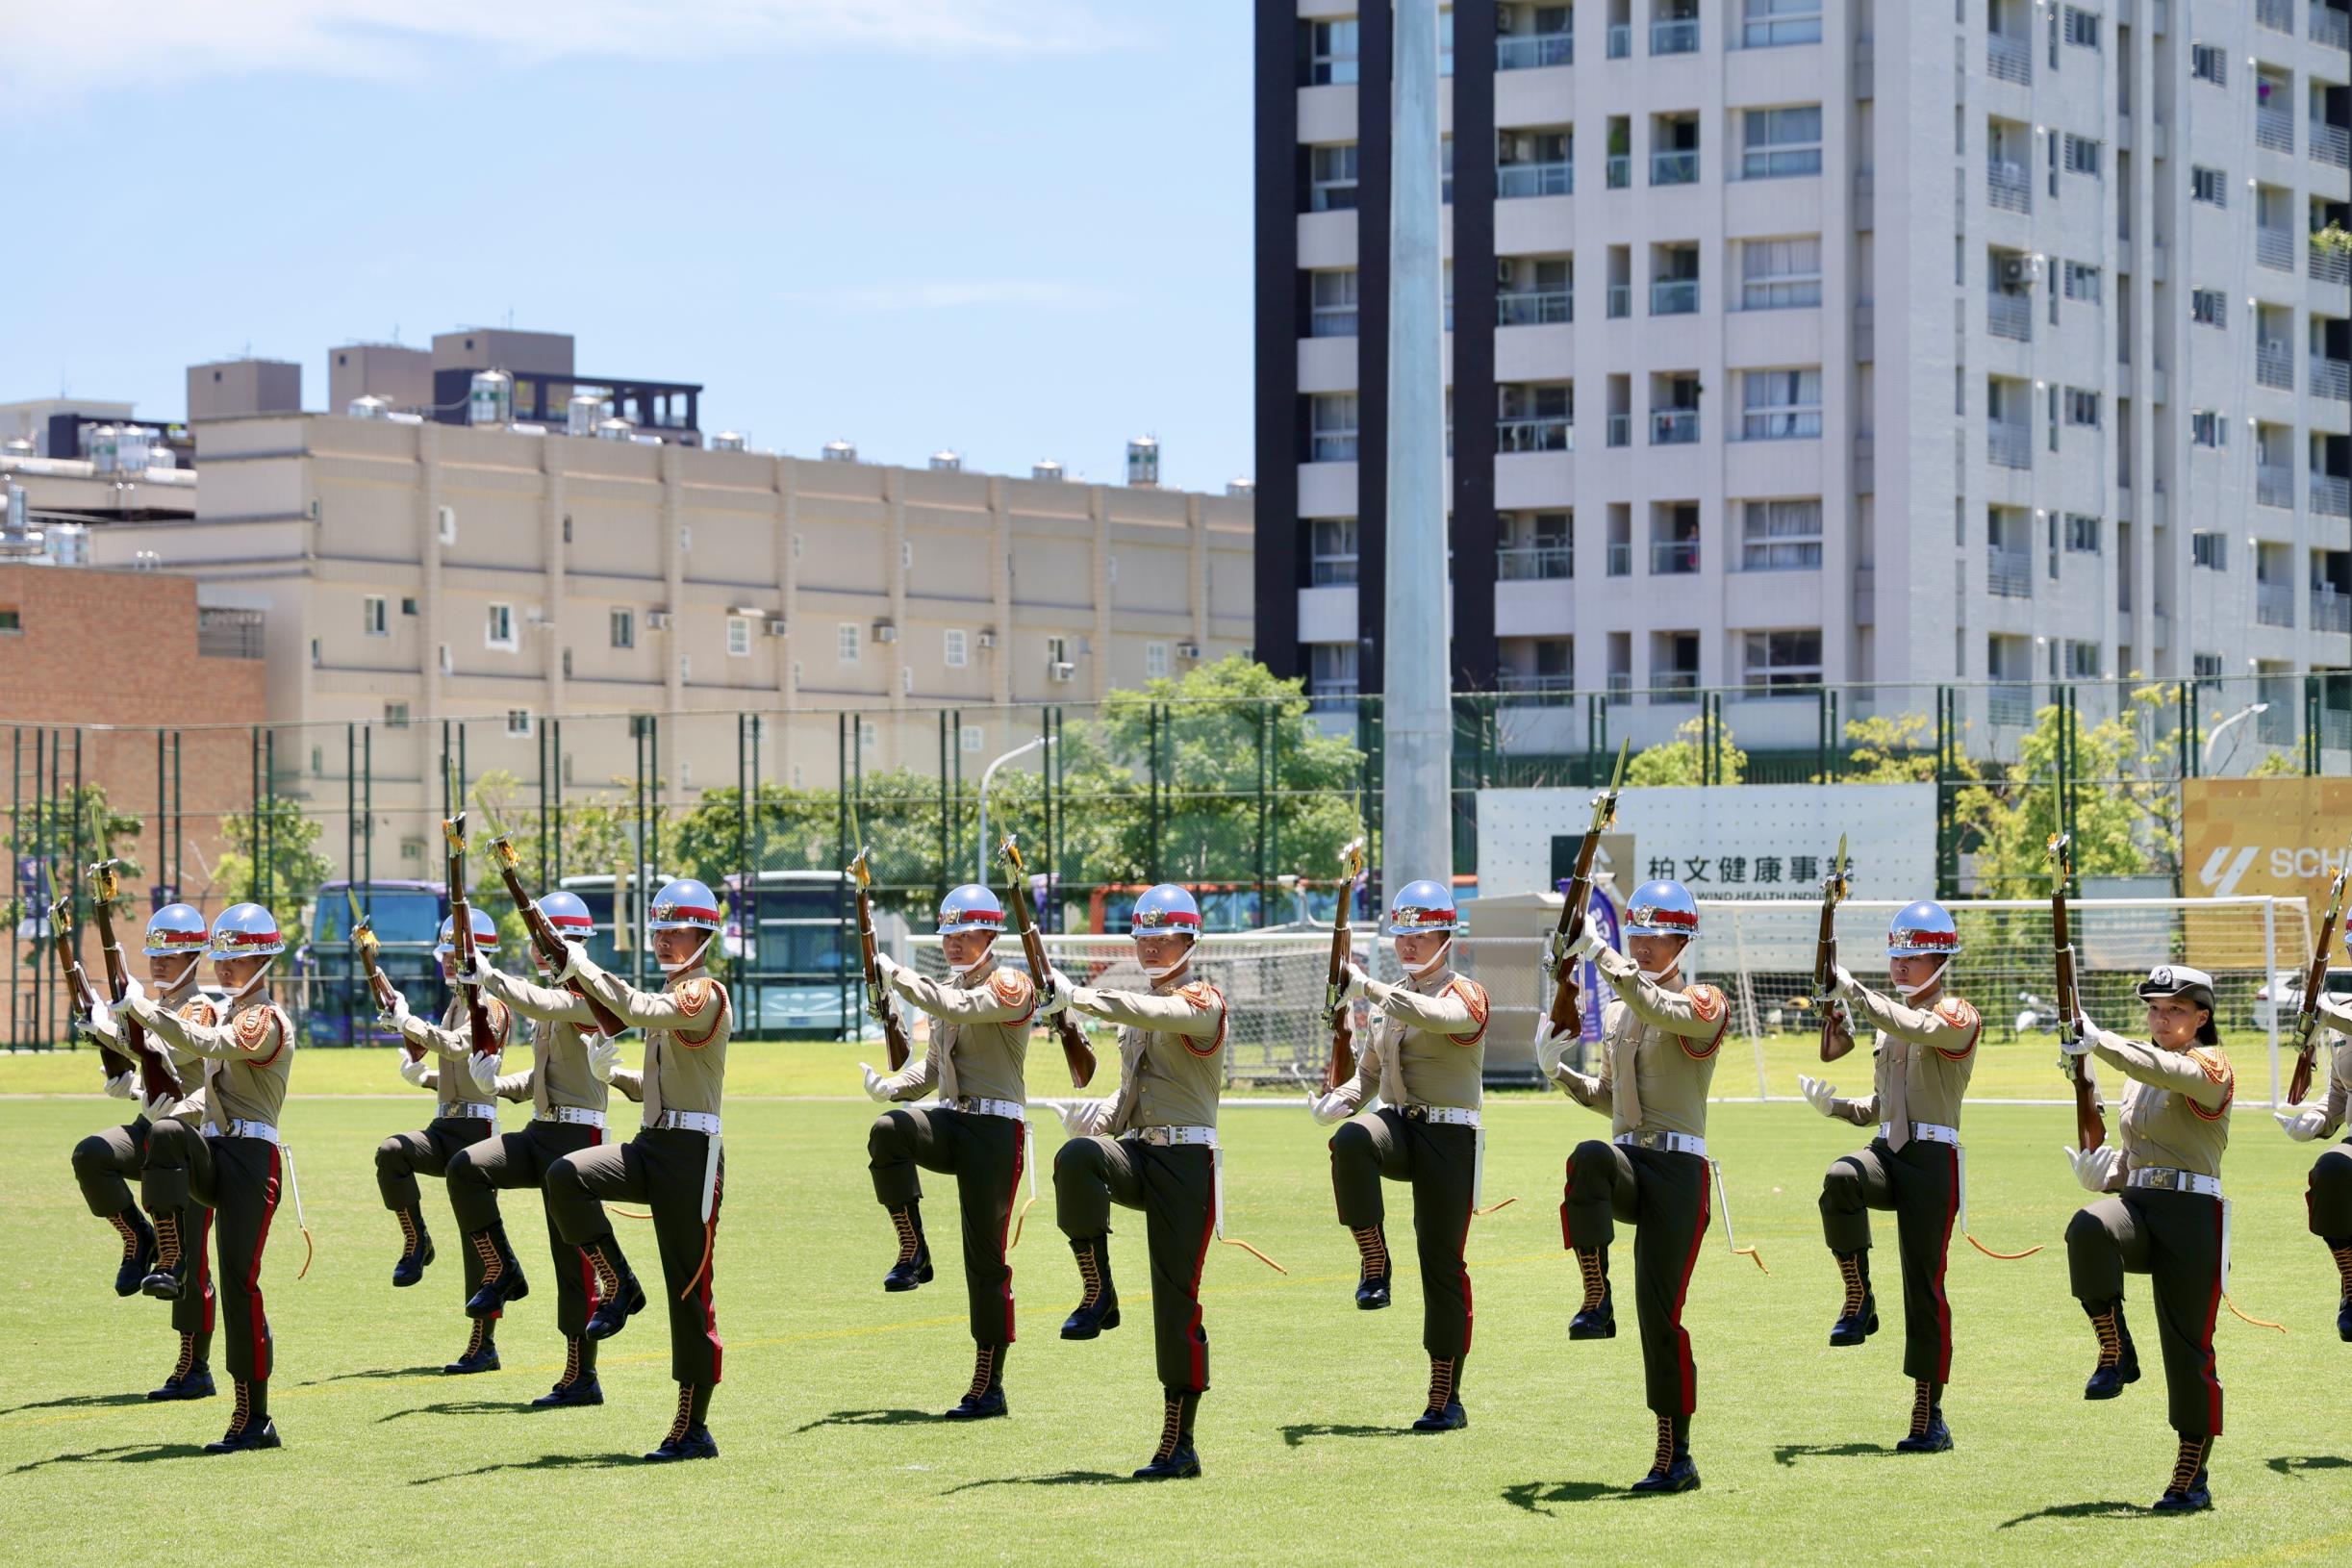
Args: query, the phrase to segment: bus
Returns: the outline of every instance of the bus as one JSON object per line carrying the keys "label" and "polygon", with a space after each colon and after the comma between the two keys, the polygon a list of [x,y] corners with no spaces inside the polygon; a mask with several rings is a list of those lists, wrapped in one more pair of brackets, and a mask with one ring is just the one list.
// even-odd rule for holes
{"label": "bus", "polygon": [[[596,925],[585,947],[589,959],[609,973],[658,989],[661,973],[651,954],[645,923],[651,900],[672,877],[648,866],[641,869],[633,891],[622,878],[610,873],[565,876],[558,886],[580,897]],[[625,900],[627,918],[615,922],[615,897],[617,886]]]}
{"label": "bus", "polygon": [[387,978],[403,993],[417,1016],[438,1016],[445,1002],[445,989],[432,952],[448,907],[444,882],[380,879],[359,882],[338,879],[323,883],[316,896],[308,937],[293,954],[293,974],[308,999],[303,1011],[303,1045],[356,1046],[391,1043],[396,1034],[376,1023],[377,1010],[351,941],[350,904],[355,898],[379,941],[378,962]]}
{"label": "bus", "polygon": [[[854,895],[845,874],[834,871],[776,871],[753,873],[747,896],[741,873],[728,873],[723,882],[724,925],[719,940],[732,969],[741,1027],[760,1034],[842,1039],[856,1037],[864,1028]],[[891,912],[876,910],[877,934],[892,951],[903,952],[905,922]]]}

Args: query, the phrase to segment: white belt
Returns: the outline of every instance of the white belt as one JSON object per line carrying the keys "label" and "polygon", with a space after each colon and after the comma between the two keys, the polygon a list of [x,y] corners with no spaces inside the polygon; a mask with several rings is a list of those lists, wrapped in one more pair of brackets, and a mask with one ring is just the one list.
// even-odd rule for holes
{"label": "white belt", "polygon": [[718,1114],[677,1110],[665,1110],[655,1121],[645,1124],[648,1127],[665,1130],[690,1130],[716,1136],[721,1133],[721,1118]]}
{"label": "white belt", "polygon": [[[1909,1136],[1911,1140],[1958,1146],[1960,1141],[1958,1129],[1948,1125],[1919,1122],[1909,1123]],[[1883,1139],[1891,1136],[1892,1123],[1882,1122],[1879,1125],[1879,1134]]]}
{"label": "white belt", "polygon": [[1019,1122],[1025,1122],[1025,1108],[1023,1102],[980,1097],[958,1097],[946,1102],[949,1107],[966,1113],[1003,1118]]}
{"label": "white belt", "polygon": [[1473,1109],[1414,1104],[1408,1104],[1402,1108],[1402,1114],[1408,1120],[1421,1121],[1432,1124],[1461,1125],[1476,1128],[1480,1126],[1479,1113]]}
{"label": "white belt", "polygon": [[458,1101],[443,1103],[439,1108],[440,1119],[459,1119],[496,1120],[497,1113],[494,1101]]}
{"label": "white belt", "polygon": [[545,1111],[535,1111],[533,1120],[537,1121],[592,1125],[603,1129],[607,1124],[606,1112],[581,1107],[554,1106]]}
{"label": "white belt", "polygon": [[1216,1128],[1204,1125],[1154,1125],[1138,1128],[1135,1135],[1145,1144],[1159,1146],[1202,1146],[1214,1149],[1218,1146]]}
{"label": "white belt", "polygon": [[203,1136],[217,1138],[230,1137],[255,1138],[274,1144],[280,1143],[278,1131],[274,1125],[240,1119],[231,1119],[224,1125],[216,1125],[208,1121],[202,1125]]}
{"label": "white belt", "polygon": [[2180,1191],[2216,1198],[2221,1197],[2221,1184],[2218,1177],[2171,1168],[2142,1167],[2130,1171],[2126,1179],[2127,1187]]}
{"label": "white belt", "polygon": [[1706,1157],[1707,1146],[1704,1138],[1664,1131],[1632,1131],[1615,1135],[1613,1142],[1618,1145],[1654,1151],[1677,1152]]}

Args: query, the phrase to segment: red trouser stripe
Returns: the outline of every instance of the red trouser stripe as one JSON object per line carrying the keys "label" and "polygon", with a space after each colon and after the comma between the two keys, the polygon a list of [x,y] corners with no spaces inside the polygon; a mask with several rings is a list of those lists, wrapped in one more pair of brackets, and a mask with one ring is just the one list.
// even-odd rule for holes
{"label": "red trouser stripe", "polygon": [[1457,1234],[1456,1262],[1459,1277],[1464,1321],[1462,1355],[1466,1356],[1471,1347],[1475,1320],[1472,1286],[1466,1266],[1466,1244],[1468,1228],[1472,1218],[1470,1205],[1466,1204],[1460,1230]]}
{"label": "red trouser stripe", "polygon": [[1946,1282],[1951,1236],[1957,1223],[1960,1177],[1958,1146],[1946,1144],[1952,1168],[1952,1179],[1931,1288],[1936,1306],[1938,1332],[1938,1350],[1935,1381],[1941,1385],[1949,1382],[1953,1350],[1951,1313],[1946,1289]]}
{"label": "red trouser stripe", "polygon": [[216,1297],[213,1284],[212,1270],[206,1243],[212,1227],[213,1210],[200,1207],[194,1245],[194,1270],[203,1308],[200,1331],[209,1334],[215,1331]]}
{"label": "red trouser stripe", "polygon": [[[575,1247],[575,1257],[581,1271],[586,1302],[586,1310],[592,1317],[601,1302],[598,1277],[585,1248]],[[603,1142],[603,1128],[591,1125],[590,1148],[596,1147]]]}
{"label": "red trouser stripe", "polygon": [[2224,1290],[2224,1283],[2218,1263],[2222,1239],[2223,1208],[2219,1201],[2213,1203],[2216,1262],[2214,1279],[2200,1336],[2201,1366],[2200,1376],[2206,1387],[2209,1411],[2208,1436],[2220,1436],[2223,1430],[2223,1390],[2218,1380],[2213,1346],[2214,1331]]}
{"label": "red trouser stripe", "polygon": [[1205,1339],[1201,1331],[1203,1313],[1200,1299],[1200,1291],[1207,1250],[1213,1240],[1216,1219],[1214,1190],[1212,1186],[1211,1201],[1203,1220],[1203,1226],[1188,1288],[1191,1309],[1186,1330],[1189,1349],[1190,1389],[1205,1392],[1207,1376]]}
{"label": "red trouser stripe", "polygon": [[263,1214],[242,1287],[246,1298],[254,1381],[266,1380],[270,1374],[268,1337],[265,1304],[259,1279],[272,1218],[279,1201],[281,1177],[281,1152],[275,1144],[270,1145],[268,1175],[266,1179]]}
{"label": "red trouser stripe", "polygon": [[1682,1388],[1681,1414],[1690,1414],[1695,1410],[1696,1376],[1688,1333],[1682,1325],[1688,1286],[1710,1221],[1711,1191],[1703,1169],[1700,1206],[1687,1258],[1672,1303],[1671,1320],[1675,1335]]}
{"label": "red trouser stripe", "polygon": [[1025,1168],[1026,1143],[1025,1129],[1016,1124],[1015,1157],[1003,1218],[999,1227],[999,1259],[1005,1262],[1005,1277],[1000,1287],[1004,1304],[1004,1343],[1009,1344],[1016,1340],[1015,1302],[1007,1254],[1012,1213],[1017,1201]]}
{"label": "red trouser stripe", "polygon": [[1563,1198],[1560,1206],[1560,1222],[1563,1249],[1574,1252],[1574,1245],[1570,1231],[1569,1207],[1573,1200],[1574,1160],[1572,1156],[1566,1163],[1563,1185]]}
{"label": "red trouser stripe", "polygon": [[714,1187],[712,1213],[706,1228],[707,1263],[703,1270],[698,1287],[698,1296],[703,1316],[704,1333],[710,1344],[710,1381],[714,1386],[720,1381],[723,1345],[717,1328],[714,1295],[716,1261],[716,1236],[723,1192],[723,1173]]}

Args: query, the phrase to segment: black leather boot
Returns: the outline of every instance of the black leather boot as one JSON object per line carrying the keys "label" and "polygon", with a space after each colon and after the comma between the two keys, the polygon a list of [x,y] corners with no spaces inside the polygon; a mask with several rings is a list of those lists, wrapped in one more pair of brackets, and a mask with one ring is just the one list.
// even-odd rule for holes
{"label": "black leather boot", "polygon": [[1010,1414],[1002,1383],[1002,1367],[1009,1345],[983,1345],[976,1347],[974,1376],[967,1392],[957,1405],[945,1413],[943,1418],[954,1422],[994,1418]]}
{"label": "black leather boot", "polygon": [[110,1218],[122,1240],[123,1250],[114,1283],[115,1295],[126,1298],[139,1293],[144,1280],[150,1274],[157,1248],[157,1233],[143,1214],[131,1207]]}
{"label": "black leather boot", "polygon": [[1202,1473],[1193,1438],[1193,1420],[1201,1395],[1199,1391],[1170,1389],[1164,1390],[1164,1421],[1160,1443],[1151,1459],[1133,1473],[1133,1479],[1154,1480],[1197,1478]]}
{"label": "black leather boot", "polygon": [[2140,1373],[2135,1346],[2124,1318],[2122,1302],[2119,1299],[2096,1305],[2085,1303],[2099,1342],[2098,1359],[2084,1390],[2086,1400],[2109,1400],[2119,1396],[2127,1384],[2139,1380]]}
{"label": "black leather boot", "polygon": [[1359,1248],[1359,1278],[1354,1294],[1355,1303],[1360,1310],[1378,1310],[1391,1305],[1391,1265],[1382,1227],[1371,1227],[1351,1231]]}
{"label": "black leather boot", "polygon": [[393,1268],[392,1281],[394,1288],[405,1288],[419,1282],[427,1266],[434,1261],[435,1253],[432,1242],[419,1212],[412,1207],[393,1211],[403,1235],[403,1250]]}
{"label": "black leather boot", "polygon": [[1834,1347],[1862,1345],[1880,1327],[1874,1294],[1870,1286],[1867,1252],[1834,1253],[1846,1290],[1840,1312],[1830,1332],[1830,1344]]}
{"label": "black leather boot", "polygon": [[598,1239],[582,1247],[598,1277],[600,1299],[583,1332],[588,1339],[599,1340],[613,1336],[625,1328],[629,1318],[645,1308],[648,1299],[609,1232]]}
{"label": "black leather boot", "polygon": [[477,1319],[494,1318],[507,1302],[521,1300],[528,1295],[528,1283],[499,1223],[465,1238],[484,1263],[484,1282],[465,1303],[468,1316]]}
{"label": "black leather boot", "polygon": [[1606,1249],[1578,1247],[1575,1252],[1584,1291],[1583,1302],[1569,1324],[1570,1340],[1605,1339],[1615,1337],[1616,1329],[1613,1314],[1613,1296],[1608,1282]]}
{"label": "black leather boot", "polygon": [[883,1287],[887,1293],[911,1291],[932,1280],[934,1272],[922,1224],[919,1203],[909,1203],[904,1208],[889,1210],[899,1243],[899,1252],[885,1276]]}
{"label": "black leather boot", "polygon": [[1080,1240],[1074,1239],[1071,1244],[1081,1276],[1082,1299],[1061,1327],[1060,1337],[1066,1340],[1089,1340],[1120,1325],[1119,1303],[1110,1269],[1106,1235]]}

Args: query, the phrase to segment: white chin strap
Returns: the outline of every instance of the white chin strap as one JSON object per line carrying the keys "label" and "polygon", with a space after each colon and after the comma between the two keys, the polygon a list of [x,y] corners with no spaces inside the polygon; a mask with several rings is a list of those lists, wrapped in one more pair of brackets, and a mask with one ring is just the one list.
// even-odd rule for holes
{"label": "white chin strap", "polygon": [[996,936],[992,933],[988,944],[977,958],[971,964],[951,971],[953,981],[959,987],[963,986],[972,974],[991,961]]}
{"label": "white chin strap", "polygon": [[177,977],[167,983],[158,981],[160,994],[168,997],[191,986],[196,979],[203,954],[189,954],[188,960]]}
{"label": "white chin strap", "polygon": [[1158,969],[1142,963],[1139,956],[1138,962],[1148,979],[1156,984],[1171,978],[1187,968],[1190,962],[1191,951],[1190,947],[1174,962]]}
{"label": "white chin strap", "polygon": [[[1413,980],[1423,980],[1443,967],[1449,955],[1454,937],[1449,933],[1429,961],[1419,970],[1408,972]],[[1400,963],[1402,968],[1402,957],[1400,953]]]}
{"label": "white chin strap", "polygon": [[1916,986],[1897,986],[1906,1001],[1913,1001],[1926,993],[1939,986],[1952,958],[1948,955],[1940,960],[1935,969],[1925,982]]}
{"label": "white chin strap", "polygon": [[667,962],[657,959],[657,963],[665,974],[673,974],[692,968],[699,963],[716,932],[706,932],[701,942],[686,959],[675,963]]}
{"label": "white chin strap", "polygon": [[230,995],[227,1000],[232,1007],[251,992],[266,978],[276,959],[273,954],[256,974]]}

